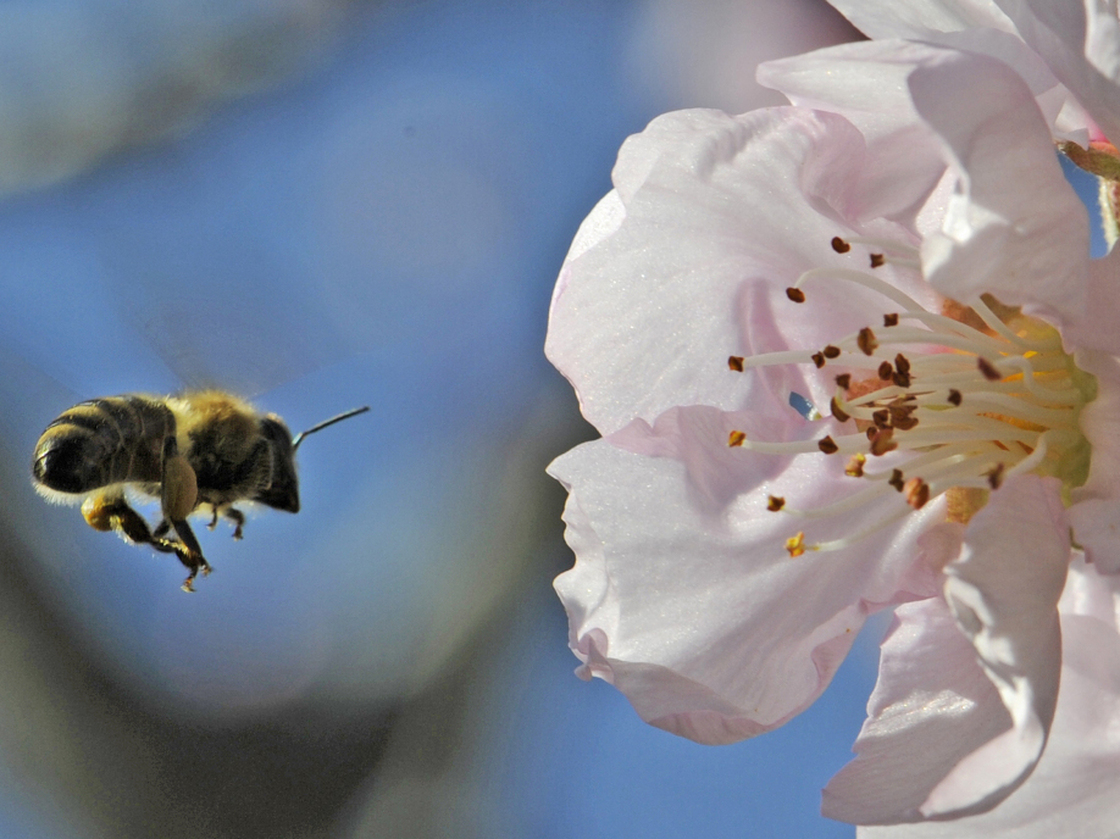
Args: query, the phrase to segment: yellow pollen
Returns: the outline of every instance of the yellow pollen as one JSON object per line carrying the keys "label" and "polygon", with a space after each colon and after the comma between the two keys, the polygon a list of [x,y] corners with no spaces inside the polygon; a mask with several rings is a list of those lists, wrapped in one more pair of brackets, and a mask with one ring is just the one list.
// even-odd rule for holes
{"label": "yellow pollen", "polygon": [[795,536],[786,540],[785,546],[791,558],[795,558],[804,554],[806,549],[804,542],[804,532],[798,532]]}

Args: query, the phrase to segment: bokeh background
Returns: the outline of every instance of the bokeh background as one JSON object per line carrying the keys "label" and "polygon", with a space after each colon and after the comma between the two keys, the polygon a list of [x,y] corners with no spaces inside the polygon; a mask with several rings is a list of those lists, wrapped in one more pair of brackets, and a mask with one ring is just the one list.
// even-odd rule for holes
{"label": "bokeh background", "polygon": [[[819,817],[819,789],[848,758],[874,678],[878,622],[864,635],[823,700],[780,731],[733,747],[703,748],[646,726],[612,687],[575,679],[563,612],[549,584],[573,559],[561,539],[562,490],[543,474],[548,460],[590,435],[569,388],[541,355],[550,289],[576,226],[606,190],[618,145],[659,113],[682,106],[712,106],[735,112],[782,101],[753,83],[756,62],[856,37],[828,7],[815,0],[645,0],[344,2],[340,0],[12,0],[0,5],[0,442],[0,835],[7,837],[853,837],[854,829]],[[77,400],[128,391],[167,392],[201,384],[232,388],[301,429],[347,408],[369,403],[373,411],[310,438],[301,449],[302,512],[253,515],[239,543],[224,524],[198,535],[216,571],[185,596],[178,562],[89,529],[76,509],[45,505],[28,482],[29,455],[43,426]]]}

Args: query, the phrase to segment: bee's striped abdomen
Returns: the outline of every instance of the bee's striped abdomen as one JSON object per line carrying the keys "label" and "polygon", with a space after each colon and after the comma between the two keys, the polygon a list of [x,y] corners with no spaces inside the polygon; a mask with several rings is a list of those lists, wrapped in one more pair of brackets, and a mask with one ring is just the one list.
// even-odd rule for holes
{"label": "bee's striped abdomen", "polygon": [[175,420],[170,410],[160,402],[140,396],[117,396],[86,401],[70,408],[53,421],[42,434],[36,446],[32,468],[34,479],[45,487],[59,492],[76,494],[88,492],[113,484],[133,481],[158,483],[160,479],[162,443],[165,437],[175,433]]}

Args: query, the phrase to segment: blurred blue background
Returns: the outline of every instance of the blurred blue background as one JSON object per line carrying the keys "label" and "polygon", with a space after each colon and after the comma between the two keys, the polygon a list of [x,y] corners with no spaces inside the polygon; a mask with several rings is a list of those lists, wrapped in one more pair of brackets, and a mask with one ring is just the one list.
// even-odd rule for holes
{"label": "blurred blue background", "polygon": [[[562,491],[543,474],[547,461],[593,433],[579,418],[573,394],[541,355],[551,286],[577,225],[605,191],[618,145],[659,113],[682,106],[713,106],[736,112],[781,101],[752,82],[756,62],[855,36],[816,0],[348,3],[337,0],[15,2],[0,6],[0,387],[0,478],[3,482],[0,582],[0,835],[27,837],[853,837],[854,829],[819,817],[819,789],[848,758],[874,678],[880,620],[864,635],[823,700],[780,731],[733,747],[704,748],[645,726],[612,687],[576,680],[562,611],[549,584],[573,559],[561,540]],[[130,391],[165,392],[204,384],[236,389],[298,430],[360,403],[373,410],[310,439],[301,449],[302,512],[252,515],[240,543],[224,527],[198,533],[215,572],[184,596],[179,563],[86,527],[77,509],[47,505],[33,493],[26,471],[37,436],[51,419],[77,400]]]}

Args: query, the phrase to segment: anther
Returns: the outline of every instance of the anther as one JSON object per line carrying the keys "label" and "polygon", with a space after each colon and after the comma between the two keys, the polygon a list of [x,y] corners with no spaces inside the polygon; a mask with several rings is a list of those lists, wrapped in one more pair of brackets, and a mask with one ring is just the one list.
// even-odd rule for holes
{"label": "anther", "polygon": [[740,356],[730,356],[728,359],[728,365],[730,370],[737,372],[743,372],[744,368],[744,357]]}
{"label": "anther", "polygon": [[928,502],[930,493],[929,486],[923,479],[916,477],[908,480],[904,485],[903,492],[906,500],[909,505],[916,510],[920,509]]}
{"label": "anther", "polygon": [[876,428],[874,434],[870,439],[870,453],[875,456],[881,456],[897,448],[897,443],[893,441],[893,429],[888,428]]}
{"label": "anther", "polygon": [[947,401],[955,407],[959,407],[962,402],[962,396],[959,390],[954,389],[950,389],[948,394]]}
{"label": "anther", "polygon": [[813,362],[818,369],[822,368],[825,364],[825,356],[821,352],[817,352],[810,355]]}
{"label": "anther", "polygon": [[846,422],[851,416],[840,407],[837,397],[833,396],[830,402],[830,411],[832,416],[840,422]]}
{"label": "anther", "polygon": [[868,326],[860,329],[857,339],[857,345],[862,352],[866,355],[871,356],[878,347],[878,343],[872,331]]}
{"label": "anther", "polygon": [[1006,468],[1004,462],[1000,462],[985,474],[989,485],[992,490],[998,490],[1002,484]]}
{"label": "anther", "polygon": [[977,362],[978,369],[985,378],[990,381],[998,381],[1002,379],[1002,376],[992,363],[982,357],[978,357]]}
{"label": "anther", "polygon": [[818,441],[818,447],[824,454],[831,454],[835,453],[839,450],[839,446],[835,442],[831,436],[826,436]]}
{"label": "anther", "polygon": [[885,262],[885,256],[882,254],[871,253],[870,256],[870,267],[874,269],[882,266]]}
{"label": "anther", "polygon": [[883,361],[880,365],[877,372],[879,379],[883,381],[891,381],[893,376],[893,368],[889,361]]}
{"label": "anther", "polygon": [[915,417],[907,415],[894,416],[892,413],[892,419],[891,423],[892,427],[900,431],[907,431],[912,429],[919,424],[919,420]]}
{"label": "anther", "polygon": [[903,472],[898,468],[892,470],[890,478],[887,483],[899,492],[903,492],[904,482]]}
{"label": "anther", "polygon": [[884,323],[884,327],[893,327],[898,325],[899,321],[899,315],[896,313],[889,313],[884,315],[883,321]]}
{"label": "anther", "polygon": [[847,373],[836,375],[835,380],[837,386],[846,391],[850,389],[851,383],[851,375]]}
{"label": "anther", "polygon": [[729,447],[737,447],[742,446],[746,439],[745,433],[741,431],[733,431],[729,434]]}
{"label": "anther", "polygon": [[805,551],[804,538],[804,532],[799,532],[793,537],[787,539],[785,546],[791,558],[795,558],[803,555]]}
{"label": "anther", "polygon": [[917,410],[916,405],[908,403],[902,400],[893,400],[887,407],[892,419],[892,425],[898,421],[909,417]]}
{"label": "anther", "polygon": [[778,512],[785,506],[785,499],[782,497],[770,495],[768,498],[767,510],[773,512]]}
{"label": "anther", "polygon": [[786,291],[787,298],[796,303],[804,303],[806,298],[804,293],[799,289],[790,286]]}
{"label": "anther", "polygon": [[864,472],[864,466],[866,462],[866,456],[861,453],[856,453],[850,458],[844,472],[847,476],[859,478],[863,476]]}
{"label": "anther", "polygon": [[822,353],[826,359],[836,359],[841,353],[840,348],[833,345],[828,345],[823,348]]}
{"label": "anther", "polygon": [[851,249],[851,245],[841,238],[837,236],[831,240],[831,246],[836,253],[843,254],[849,252]]}

